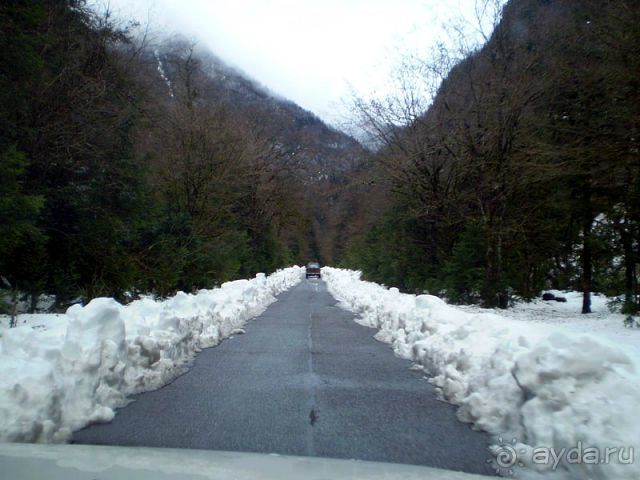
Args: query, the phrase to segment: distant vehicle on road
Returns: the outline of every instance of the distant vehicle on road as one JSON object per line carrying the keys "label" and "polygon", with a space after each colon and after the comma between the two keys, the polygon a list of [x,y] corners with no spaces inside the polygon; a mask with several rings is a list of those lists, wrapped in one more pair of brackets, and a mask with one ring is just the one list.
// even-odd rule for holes
{"label": "distant vehicle on road", "polygon": [[312,262],[307,264],[306,269],[306,277],[307,279],[313,277],[320,279],[321,277],[321,271],[320,266],[318,263]]}

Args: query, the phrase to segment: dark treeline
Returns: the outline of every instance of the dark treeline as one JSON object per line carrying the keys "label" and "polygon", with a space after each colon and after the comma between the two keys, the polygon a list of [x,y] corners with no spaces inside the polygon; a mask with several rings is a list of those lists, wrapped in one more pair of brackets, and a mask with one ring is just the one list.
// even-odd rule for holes
{"label": "dark treeline", "polygon": [[[638,311],[638,266],[640,254],[640,3],[634,0],[510,0],[487,43],[458,60],[443,52],[404,71],[405,87],[395,102],[357,102],[358,112],[381,146],[375,155],[369,196],[385,197],[385,206],[369,213],[368,228],[353,240],[343,264],[362,269],[367,278],[413,291],[441,292],[454,301],[506,307],[513,296],[532,298],[545,288],[584,290],[584,313],[589,312],[591,291],[624,296],[624,312]],[[456,63],[442,83],[425,114],[418,100],[420,89],[441,72],[448,71],[452,62]]]}
{"label": "dark treeline", "polygon": [[319,165],[300,166],[315,155],[316,144],[330,142],[337,154],[357,147],[355,141],[330,129],[299,107],[275,98],[185,40],[177,39],[150,46],[124,26],[114,24],[108,14],[93,13],[81,0],[2,2],[0,15],[0,288],[13,292],[15,305],[19,293],[34,304],[41,293],[54,294],[60,307],[77,298],[86,301],[97,296],[112,296],[122,300],[143,291],[165,296],[179,289],[189,291],[320,257],[314,213],[306,201]]}

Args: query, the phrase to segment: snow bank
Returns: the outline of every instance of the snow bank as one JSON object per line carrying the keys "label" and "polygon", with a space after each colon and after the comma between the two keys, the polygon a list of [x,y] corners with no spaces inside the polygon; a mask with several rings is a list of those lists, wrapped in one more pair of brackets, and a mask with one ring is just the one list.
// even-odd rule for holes
{"label": "snow bank", "polygon": [[[468,313],[448,305],[436,296],[400,294],[398,290],[359,280],[359,272],[324,267],[323,276],[331,292],[343,307],[359,315],[358,322],[380,330],[374,337],[391,345],[397,355],[414,361],[428,373],[443,399],[460,406],[457,417],[502,438],[494,450],[500,473],[525,478],[584,479],[603,480],[640,478],[640,465],[628,462],[628,456],[640,451],[640,424],[637,420],[640,397],[639,360],[605,339],[553,327],[547,324],[528,323],[489,313]],[[606,458],[606,449],[617,449],[613,452]],[[560,457],[556,463],[553,453]]]}
{"label": "snow bank", "polygon": [[145,298],[124,306],[109,298],[96,298],[85,306],[76,305],[68,309],[66,315],[44,315],[43,323],[36,328],[26,325],[0,332],[0,441],[43,442],[61,442],[69,439],[72,432],[91,422],[108,422],[114,418],[114,408],[126,405],[128,395],[160,387],[185,371],[196,352],[203,348],[213,346],[234,333],[241,333],[245,321],[261,313],[275,300],[275,296],[298,283],[302,276],[302,267],[291,267],[267,276],[259,273],[255,279],[229,282],[214,290],[202,290],[193,295],[181,292],[164,302]]}

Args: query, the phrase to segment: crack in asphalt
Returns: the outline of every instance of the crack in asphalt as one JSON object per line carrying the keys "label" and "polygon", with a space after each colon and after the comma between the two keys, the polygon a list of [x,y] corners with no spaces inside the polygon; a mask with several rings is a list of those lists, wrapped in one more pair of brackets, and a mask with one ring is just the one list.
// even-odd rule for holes
{"label": "crack in asphalt", "polygon": [[315,411],[316,399],[316,386],[313,361],[313,322],[316,309],[315,301],[315,287],[313,292],[310,292],[309,299],[310,308],[308,317],[307,338],[307,366],[308,370],[307,373],[308,377],[307,381],[309,401],[310,406],[309,421],[310,427],[307,428],[307,454],[310,456],[315,456],[316,452],[314,438],[314,431],[313,427],[318,419],[317,415]]}
{"label": "crack in asphalt", "polygon": [[310,425],[312,426],[315,424],[319,417],[319,416],[316,412],[315,408],[312,408],[310,414],[309,413]]}

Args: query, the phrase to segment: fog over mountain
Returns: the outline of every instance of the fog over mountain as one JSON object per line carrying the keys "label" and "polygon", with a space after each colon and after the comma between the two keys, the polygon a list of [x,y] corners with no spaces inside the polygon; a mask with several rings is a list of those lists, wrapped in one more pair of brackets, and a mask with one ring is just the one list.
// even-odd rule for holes
{"label": "fog over mountain", "polygon": [[[293,2],[285,0],[268,1],[248,0],[239,2],[192,0],[143,0],[132,3],[126,0],[110,0],[109,7],[117,17],[127,18],[134,16],[144,25],[149,24],[155,34],[180,34],[195,38],[227,63],[237,67],[276,93],[293,101],[329,122],[339,121],[347,112],[342,103],[354,89],[364,96],[389,94],[394,88],[389,81],[391,73],[405,55],[423,54],[438,41],[446,38],[443,26],[455,20],[475,35],[476,0],[455,0],[446,3],[439,0],[404,0],[398,3],[382,0],[328,1],[318,2],[307,0]],[[100,0],[95,0],[96,8],[104,8]]]}

